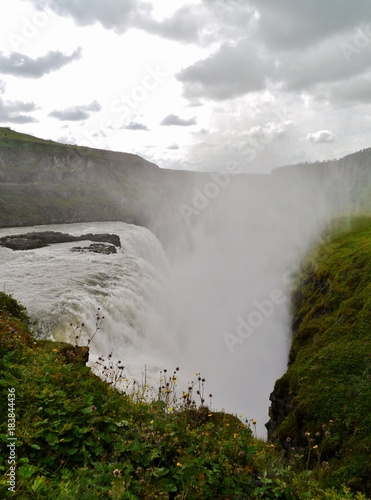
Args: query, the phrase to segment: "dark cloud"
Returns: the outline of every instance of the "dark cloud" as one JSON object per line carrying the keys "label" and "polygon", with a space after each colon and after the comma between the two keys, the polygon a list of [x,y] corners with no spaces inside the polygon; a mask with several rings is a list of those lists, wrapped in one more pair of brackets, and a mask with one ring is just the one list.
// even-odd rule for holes
{"label": "dark cloud", "polygon": [[62,110],[54,110],[48,114],[50,116],[56,118],[62,121],[79,121],[84,120],[90,117],[93,112],[97,112],[101,110],[101,105],[97,101],[93,101],[93,102],[87,105],[76,106]]}
{"label": "dark cloud", "polygon": [[120,128],[122,128],[123,129],[136,131],[140,130],[143,131],[147,131],[149,130],[147,126],[143,124],[136,122],[132,122]]}
{"label": "dark cloud", "polygon": [[39,78],[46,74],[60,69],[71,62],[80,58],[82,51],[80,47],[68,56],[59,51],[49,51],[46,55],[33,59],[23,54],[16,52],[14,52],[7,56],[0,54],[0,73],[31,78]]}
{"label": "dark cloud", "polygon": [[148,32],[165,38],[182,42],[194,42],[199,39],[199,35],[204,24],[204,17],[200,13],[196,13],[194,7],[183,7],[177,11],[174,15],[162,21],[158,21],[148,16],[138,19],[137,27],[139,27]]}
{"label": "dark cloud", "polygon": [[162,120],[161,125],[168,126],[176,125],[177,126],[192,126],[197,124],[196,118],[186,119],[180,118],[179,116],[174,114],[171,114],[167,116]]}
{"label": "dark cloud", "polygon": [[186,97],[191,99],[203,97],[221,100],[245,94],[249,92],[261,90],[264,88],[264,82],[267,74],[269,74],[270,69],[266,61],[261,58],[254,47],[249,41],[245,39],[235,44],[229,43],[223,44],[218,51],[206,59],[197,62],[179,72],[176,76],[184,85],[184,93]]}
{"label": "dark cloud", "polygon": [[320,130],[314,133],[309,133],[306,138],[309,142],[316,143],[331,143],[335,142],[336,138],[335,134],[328,130]]}
{"label": "dark cloud", "polygon": [[250,0],[251,5],[260,13],[258,28],[260,39],[265,41],[272,50],[291,50],[315,44],[321,40],[348,30],[363,23],[370,18],[370,4],[368,0],[357,0],[356,4],[347,0],[329,0],[325,2],[302,0],[282,0],[274,2],[270,0]]}
{"label": "dark cloud", "polygon": [[[34,117],[27,115],[22,113],[28,113],[36,110],[37,108],[35,104],[31,102],[15,101],[6,101],[0,96],[0,122],[5,123],[16,123],[20,124],[27,123],[33,123],[38,121]],[[3,91],[5,91],[5,85],[2,86]],[[2,83],[4,82],[0,82],[0,87]]]}
{"label": "dark cloud", "polygon": [[364,104],[371,104],[371,72],[363,74],[350,79],[348,81],[337,83],[333,85],[321,86],[317,93],[322,98],[334,103],[341,105]]}
{"label": "dark cloud", "polygon": [[[29,0],[37,9],[49,8],[64,16],[70,17],[79,25],[92,25],[98,23],[107,29],[122,33],[131,28],[138,28],[154,35],[184,43],[193,43],[203,46],[213,43],[214,53],[182,69],[175,77],[183,84],[184,96],[194,105],[199,105],[203,99],[226,100],[273,87],[279,92],[284,91],[293,95],[300,95],[303,91],[318,99],[327,98],[333,103],[354,102],[370,102],[369,93],[366,85],[368,72],[371,68],[371,8],[369,0],[327,0],[326,2],[301,0],[203,0],[196,6],[185,6],[159,22],[152,14],[152,6],[150,0],[33,0]],[[34,61],[20,54],[13,54],[8,59],[0,55],[0,71],[32,77],[39,76],[62,66],[68,62],[64,54],[51,53]],[[47,56],[52,54],[59,54],[59,58]],[[352,90],[350,84],[353,80],[356,85]],[[70,58],[80,55],[75,53]]]}
{"label": "dark cloud", "polygon": [[124,32],[128,29],[134,27],[137,23],[136,19],[149,14],[151,9],[150,5],[139,0],[44,0],[28,0],[38,8],[49,8],[61,15],[71,17],[78,25],[85,26],[100,23],[105,29],[112,29],[118,32]]}

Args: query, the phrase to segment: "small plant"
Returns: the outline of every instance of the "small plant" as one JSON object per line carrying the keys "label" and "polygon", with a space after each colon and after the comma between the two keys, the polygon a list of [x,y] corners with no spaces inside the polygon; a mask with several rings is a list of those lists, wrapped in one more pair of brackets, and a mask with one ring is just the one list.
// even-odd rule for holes
{"label": "small plant", "polygon": [[[100,308],[98,308],[95,317],[95,329],[92,335],[85,341],[86,343],[86,347],[89,347],[94,338],[99,330],[101,329],[102,323],[105,318],[105,317],[100,314]],[[80,340],[82,340],[83,332],[84,327],[85,329],[85,323],[81,323],[81,324],[76,326],[72,323],[70,323],[70,327],[72,328],[73,332],[73,336],[76,346],[80,346],[79,345]]]}

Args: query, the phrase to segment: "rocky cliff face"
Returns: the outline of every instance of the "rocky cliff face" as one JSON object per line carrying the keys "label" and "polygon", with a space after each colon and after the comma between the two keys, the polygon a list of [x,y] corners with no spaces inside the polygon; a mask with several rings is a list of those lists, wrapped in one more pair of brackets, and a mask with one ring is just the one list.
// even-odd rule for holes
{"label": "rocky cliff face", "polygon": [[[0,227],[72,222],[117,220],[149,226],[154,213],[160,213],[179,189],[179,183],[174,183],[174,173],[164,171],[155,165],[135,155],[65,145],[43,141],[39,142],[35,141],[8,137],[0,134]],[[187,183],[187,174],[179,172],[176,178],[182,180],[181,185]]]}
{"label": "rocky cliff face", "polygon": [[[167,225],[176,228],[187,223],[179,208],[182,201],[193,210],[194,188],[198,186],[202,193],[210,183],[216,183],[208,174],[164,170],[136,155],[61,144],[36,138],[5,129],[0,129],[0,227],[77,222],[119,220],[146,226],[158,234],[159,226]],[[230,185],[237,190],[262,190],[265,185],[271,190],[281,190],[283,196],[297,191],[300,185],[310,186],[310,192],[326,188],[334,199],[348,207],[352,204],[360,211],[370,201],[371,171],[371,150],[366,150],[337,161],[284,167],[274,170],[271,175],[260,176],[245,174],[231,177]]]}

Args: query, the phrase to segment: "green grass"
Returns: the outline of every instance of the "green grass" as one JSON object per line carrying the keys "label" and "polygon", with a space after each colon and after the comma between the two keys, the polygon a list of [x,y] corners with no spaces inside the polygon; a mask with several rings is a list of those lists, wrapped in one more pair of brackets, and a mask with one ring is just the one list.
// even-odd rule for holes
{"label": "green grass", "polygon": [[[291,353],[291,364],[285,376],[276,383],[276,390],[291,391],[291,410],[278,429],[279,437],[275,445],[254,438],[254,422],[243,422],[233,415],[213,411],[203,400],[204,382],[199,374],[189,387],[177,393],[177,372],[163,372],[159,388],[152,392],[145,386],[137,387],[128,380],[123,393],[114,387],[125,375],[124,369],[107,359],[101,359],[93,371],[85,365],[88,348],[34,339],[26,310],[10,296],[0,292],[0,439],[2,450],[0,457],[0,498],[35,499],[195,499],[236,500],[266,498],[287,499],[367,499],[357,490],[369,493],[370,461],[370,288],[371,223],[366,217],[337,233],[327,244],[308,259],[298,280],[298,292],[295,296],[294,319],[297,325]],[[15,389],[17,453],[16,488],[14,493],[8,491],[7,404],[9,388]],[[106,383],[95,375],[99,372],[107,377]],[[104,335],[104,324],[97,334]]]}
{"label": "green grass", "polygon": [[[364,489],[371,495],[371,271],[371,218],[365,217],[347,221],[346,219],[337,223],[327,237],[329,241],[310,255],[304,265],[297,282],[297,289],[294,295],[293,322],[295,326],[288,371],[276,385],[276,390],[290,394],[290,410],[278,429],[278,440],[284,442],[288,436],[298,449],[306,450],[305,457],[312,450],[310,461],[313,467],[317,461],[327,461],[331,470],[331,478],[335,485],[340,479],[356,489]],[[313,441],[308,442],[308,431]]]}

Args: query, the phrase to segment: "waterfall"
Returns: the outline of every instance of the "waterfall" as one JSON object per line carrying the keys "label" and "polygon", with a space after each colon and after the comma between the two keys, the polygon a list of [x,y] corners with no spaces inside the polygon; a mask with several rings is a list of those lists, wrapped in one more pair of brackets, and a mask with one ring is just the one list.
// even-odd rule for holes
{"label": "waterfall", "polygon": [[206,379],[206,390],[213,394],[213,407],[258,420],[258,434],[265,436],[264,424],[268,419],[269,395],[277,378],[285,371],[291,338],[290,323],[290,297],[292,280],[303,256],[311,246],[322,242],[320,234],[336,212],[326,190],[293,182],[283,181],[252,182],[238,179],[212,199],[203,210],[198,210],[196,222],[175,226],[168,223],[169,234],[167,239],[178,249],[186,230],[192,244],[180,251],[169,251],[167,258],[159,241],[148,229],[118,222],[74,224],[28,228],[0,229],[0,236],[36,230],[53,230],[78,235],[86,233],[114,233],[119,235],[122,245],[117,254],[108,255],[69,252],[74,243],[65,243],[23,252],[0,248],[0,287],[24,304],[32,318],[37,319],[36,335],[74,343],[77,332],[82,345],[94,334],[96,313],[105,318],[90,347],[90,365],[100,356],[107,356],[112,352],[113,360],[120,360],[128,376],[140,379],[145,369],[150,381],[156,384],[159,370],[166,368],[171,371],[179,365],[186,384],[199,371]]}
{"label": "waterfall", "polygon": [[146,364],[154,371],[163,368],[168,359],[175,354],[177,347],[174,341],[172,320],[171,291],[169,287],[169,267],[160,243],[152,233],[144,228],[122,223],[75,224],[6,229],[0,230],[0,235],[23,233],[34,231],[52,230],[77,235],[88,233],[114,233],[120,235],[121,247],[116,254],[107,255],[88,253],[74,253],[69,250],[77,243],[65,243],[28,251],[14,251],[0,247],[0,286],[26,306],[32,319],[37,321],[34,328],[37,336],[62,341],[77,342],[82,346],[94,334],[97,311],[104,320],[91,345],[91,356],[92,362],[99,356],[107,356],[111,351],[115,359],[121,359],[132,376],[140,377]]}

